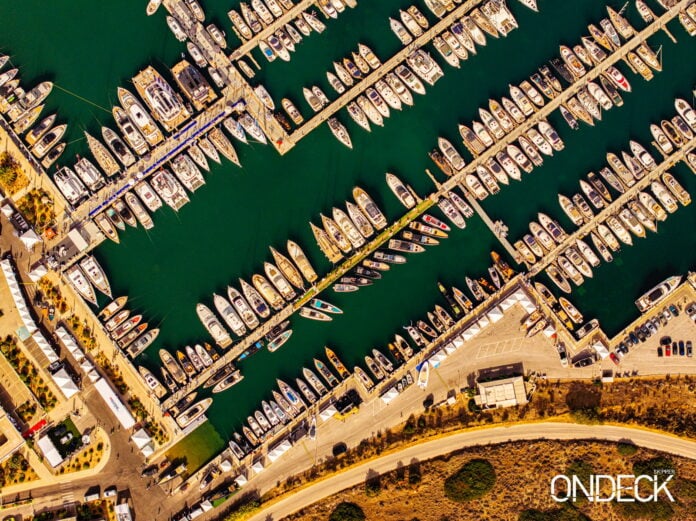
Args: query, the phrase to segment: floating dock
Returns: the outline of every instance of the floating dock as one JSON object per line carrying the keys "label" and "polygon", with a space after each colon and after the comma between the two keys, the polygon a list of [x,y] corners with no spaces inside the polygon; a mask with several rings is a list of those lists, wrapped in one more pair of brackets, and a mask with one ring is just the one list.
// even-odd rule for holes
{"label": "floating dock", "polygon": [[650,171],[641,179],[617,198],[608,204],[588,222],[584,224],[572,233],[552,250],[529,269],[530,276],[536,275],[556,260],[557,256],[570,246],[574,245],[577,239],[585,237],[608,217],[617,213],[624,205],[641,191],[648,187],[652,181],[659,180],[661,175],[680,161],[684,160],[686,155],[696,144],[696,137],[690,140],[686,145],[674,152],[654,169]]}

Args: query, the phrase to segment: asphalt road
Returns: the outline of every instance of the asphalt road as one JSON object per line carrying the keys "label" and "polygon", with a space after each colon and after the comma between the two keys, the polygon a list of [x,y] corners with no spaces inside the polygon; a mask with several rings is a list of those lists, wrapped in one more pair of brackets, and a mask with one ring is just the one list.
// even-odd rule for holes
{"label": "asphalt road", "polygon": [[626,427],[610,426],[591,426],[566,423],[545,422],[539,423],[471,430],[416,445],[357,466],[296,492],[282,500],[265,508],[249,519],[249,521],[276,521],[324,498],[364,482],[368,474],[389,472],[396,469],[398,463],[408,466],[413,460],[424,461],[466,447],[515,441],[545,439],[563,440],[588,439],[616,441],[630,441],[639,446],[690,458],[696,458],[696,441],[691,441],[660,433]]}

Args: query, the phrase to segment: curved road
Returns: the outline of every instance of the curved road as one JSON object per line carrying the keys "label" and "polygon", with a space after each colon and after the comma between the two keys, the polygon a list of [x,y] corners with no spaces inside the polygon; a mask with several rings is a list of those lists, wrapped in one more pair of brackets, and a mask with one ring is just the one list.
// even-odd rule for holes
{"label": "curved road", "polygon": [[545,422],[482,429],[463,432],[415,445],[370,461],[316,483],[264,508],[252,517],[248,521],[276,521],[324,498],[364,482],[368,473],[376,472],[380,474],[394,470],[399,462],[406,467],[414,458],[422,462],[462,448],[468,447],[517,441],[547,439],[554,440],[569,440],[590,439],[612,441],[630,441],[639,446],[689,458],[696,458],[696,441],[691,441],[666,434],[626,427],[598,425],[594,426],[566,423]]}

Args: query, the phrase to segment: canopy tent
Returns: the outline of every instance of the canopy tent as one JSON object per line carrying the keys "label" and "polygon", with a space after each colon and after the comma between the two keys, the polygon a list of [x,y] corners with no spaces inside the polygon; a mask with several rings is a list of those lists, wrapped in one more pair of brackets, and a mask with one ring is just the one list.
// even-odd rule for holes
{"label": "canopy tent", "polygon": [[222,472],[229,472],[232,468],[232,464],[229,459],[224,459],[221,461],[219,466]]}
{"label": "canopy tent", "polygon": [[520,296],[517,297],[519,302],[527,313],[531,313],[537,309],[537,306],[532,302],[530,298],[526,293],[521,292],[515,294]]}
{"label": "canopy tent", "polygon": [[518,301],[513,294],[505,299],[500,303],[500,307],[501,307],[503,311],[506,311],[516,304]]}
{"label": "canopy tent", "polygon": [[610,354],[607,348],[604,343],[600,341],[597,341],[592,344],[592,347],[596,352],[600,358],[604,359],[608,357]]}
{"label": "canopy tent", "polygon": [[145,430],[141,428],[141,429],[135,432],[131,437],[131,439],[134,443],[138,449],[141,449],[151,442],[153,440],[150,436]]}
{"label": "canopy tent", "polygon": [[22,307],[17,306],[18,311],[19,315],[28,331],[32,333],[38,329],[36,324],[33,319],[28,309],[24,304]]}
{"label": "canopy tent", "polygon": [[544,330],[543,332],[544,334],[547,338],[551,338],[555,336],[557,332],[553,324],[549,324]]}
{"label": "canopy tent", "polygon": [[62,325],[56,328],[56,333],[59,339],[69,352],[76,358],[76,353],[78,352],[83,353],[76,341],[74,337],[69,333],[65,327]]}
{"label": "canopy tent", "polygon": [[104,401],[125,429],[129,429],[135,424],[135,420],[129,411],[124,405],[105,379],[101,378],[94,383],[95,390],[96,389]]}
{"label": "canopy tent", "polygon": [[334,405],[330,405],[330,406],[320,412],[320,417],[322,421],[326,421],[333,417],[338,412],[335,406]]}
{"label": "canopy tent", "polygon": [[28,274],[30,278],[33,282],[37,282],[39,280],[48,273],[48,270],[44,264],[40,263],[33,268]]}
{"label": "canopy tent", "polygon": [[474,334],[471,330],[471,328],[468,328],[462,332],[462,338],[464,341],[468,341],[475,337],[475,332]]}
{"label": "canopy tent", "polygon": [[80,365],[80,367],[86,375],[92,371],[96,369],[94,366],[89,360],[85,358]]}
{"label": "canopy tent", "polygon": [[0,268],[1,268],[6,280],[16,308],[28,332],[31,333],[37,329],[37,327],[28,309],[24,296],[14,272],[12,263],[9,259],[0,260]]}
{"label": "canopy tent", "polygon": [[239,474],[233,481],[240,487],[241,487],[247,483],[248,481],[244,474]]}
{"label": "canopy tent", "polygon": [[487,316],[491,323],[496,323],[502,319],[504,315],[502,310],[497,306],[494,306],[487,314]]}
{"label": "canopy tent", "polygon": [[214,507],[212,503],[208,500],[205,500],[200,503],[200,505],[201,509],[205,512],[206,512],[213,509]]}
{"label": "canopy tent", "polygon": [[42,242],[40,237],[31,229],[20,236],[19,238],[22,243],[28,250],[32,250],[36,244]]}
{"label": "canopy tent", "polygon": [[13,216],[15,212],[13,208],[12,208],[10,204],[6,203],[7,204],[3,204],[0,208],[0,210],[8,219]]}
{"label": "canopy tent", "polygon": [[32,337],[39,348],[46,357],[50,363],[58,361],[59,357],[45,338],[40,331],[36,330],[32,336]]}
{"label": "canopy tent", "polygon": [[259,459],[252,464],[252,470],[257,474],[259,474],[265,470],[265,468]]}
{"label": "canopy tent", "polygon": [[456,347],[453,342],[450,342],[444,346],[444,348],[445,352],[449,355],[456,351]]}
{"label": "canopy tent", "polygon": [[70,377],[65,369],[61,368],[60,370],[52,374],[52,378],[61,391],[68,399],[79,392],[79,388],[77,386]]}
{"label": "canopy tent", "polygon": [[464,344],[464,339],[460,336],[458,336],[453,339],[453,343],[456,350]]}
{"label": "canopy tent", "polygon": [[399,395],[399,393],[394,386],[386,392],[380,396],[381,400],[386,404],[388,404]]}
{"label": "canopy tent", "polygon": [[468,331],[474,336],[479,334],[481,330],[481,328],[476,321],[468,328]]}
{"label": "canopy tent", "polygon": [[52,468],[56,468],[58,466],[62,463],[64,459],[59,453],[57,449],[53,443],[47,435],[42,437],[37,440],[36,444],[41,450],[44,456],[51,466]]}
{"label": "canopy tent", "polygon": [[267,457],[271,462],[275,462],[279,458],[292,447],[291,443],[286,439],[275,446],[272,450],[268,452]]}
{"label": "canopy tent", "polygon": [[93,383],[100,379],[101,377],[99,373],[95,370],[91,371],[87,374],[88,379]]}
{"label": "canopy tent", "polygon": [[155,452],[154,445],[153,443],[150,443],[146,445],[139,451],[147,458],[150,457]]}
{"label": "canopy tent", "polygon": [[486,315],[482,315],[478,320],[478,324],[481,329],[483,329],[489,325],[490,324],[490,320],[488,319]]}
{"label": "canopy tent", "polygon": [[431,367],[431,368],[435,368],[439,366],[441,362],[442,362],[447,358],[447,354],[443,351],[445,350],[440,350],[429,358],[428,361]]}

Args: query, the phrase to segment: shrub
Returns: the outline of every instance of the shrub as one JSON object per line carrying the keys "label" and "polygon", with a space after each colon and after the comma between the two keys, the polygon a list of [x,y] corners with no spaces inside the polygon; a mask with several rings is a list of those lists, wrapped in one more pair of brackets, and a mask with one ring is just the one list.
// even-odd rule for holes
{"label": "shrub", "polygon": [[338,504],[329,517],[327,521],[364,521],[366,517],[362,509],[357,504],[349,502],[343,502]]}
{"label": "shrub", "polygon": [[633,455],[637,452],[638,448],[632,443],[622,442],[617,445],[617,451],[620,455],[628,457]]}
{"label": "shrub", "polygon": [[496,477],[495,471],[492,465],[487,460],[481,459],[476,459],[468,462],[463,466],[454,474],[450,476],[445,480],[444,489],[446,497],[452,501],[461,502],[469,501],[483,496],[490,491],[495,483]]}

